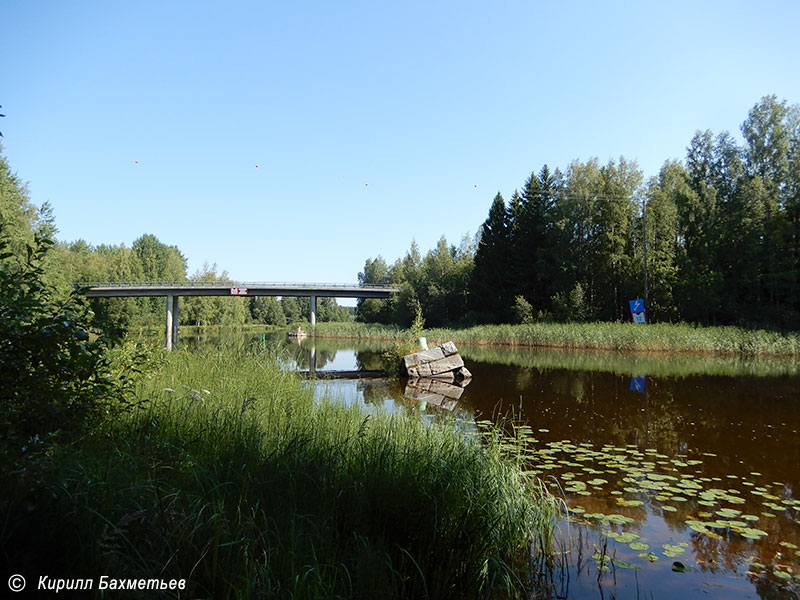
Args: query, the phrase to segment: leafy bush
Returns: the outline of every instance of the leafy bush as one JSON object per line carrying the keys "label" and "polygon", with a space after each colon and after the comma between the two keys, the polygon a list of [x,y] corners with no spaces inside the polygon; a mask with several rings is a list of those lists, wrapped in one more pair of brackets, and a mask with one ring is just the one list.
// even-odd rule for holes
{"label": "leafy bush", "polygon": [[90,334],[91,314],[83,297],[76,290],[61,300],[57,289],[45,283],[43,263],[54,242],[38,234],[23,259],[15,259],[9,249],[9,241],[0,226],[0,384],[0,446],[2,450],[0,472],[4,472],[21,456],[38,446],[45,446],[52,442],[72,439],[96,418],[109,412],[120,397],[119,392],[130,386],[133,369],[119,368],[111,364],[107,351],[116,342],[109,332]]}
{"label": "leafy bush", "polygon": [[515,322],[519,324],[527,324],[533,322],[533,312],[531,304],[521,295],[515,297],[513,309]]}

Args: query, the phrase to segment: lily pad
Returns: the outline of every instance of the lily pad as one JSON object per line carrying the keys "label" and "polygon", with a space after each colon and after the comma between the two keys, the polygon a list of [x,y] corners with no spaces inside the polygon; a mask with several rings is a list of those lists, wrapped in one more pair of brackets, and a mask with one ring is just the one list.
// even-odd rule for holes
{"label": "lily pad", "polygon": [[745,528],[739,533],[744,537],[750,539],[760,539],[768,535],[767,532],[759,529],[751,528]]}
{"label": "lily pad", "polygon": [[636,570],[640,570],[641,566],[635,563],[631,563],[621,560],[614,560],[613,563],[615,567]]}
{"label": "lily pad", "polygon": [[678,545],[662,544],[663,554],[667,557],[676,557],[684,553],[686,549],[685,547]]}
{"label": "lily pad", "polygon": [[626,500],[622,498],[617,498],[617,504],[621,506],[630,507],[635,507],[642,506],[645,502],[638,500]]}
{"label": "lily pad", "polygon": [[609,522],[620,525],[634,522],[633,518],[618,514],[612,514],[607,516],[603,519]]}
{"label": "lily pad", "polygon": [[652,552],[648,552],[646,553],[641,553],[640,552],[639,557],[647,560],[652,563],[658,561],[659,557]]}
{"label": "lily pad", "polygon": [[627,544],[636,540],[640,538],[638,534],[631,532],[625,532],[614,535],[614,539],[621,543]]}
{"label": "lily pad", "polygon": [[709,533],[709,529],[704,525],[700,523],[692,523],[688,526],[693,530],[700,533]]}

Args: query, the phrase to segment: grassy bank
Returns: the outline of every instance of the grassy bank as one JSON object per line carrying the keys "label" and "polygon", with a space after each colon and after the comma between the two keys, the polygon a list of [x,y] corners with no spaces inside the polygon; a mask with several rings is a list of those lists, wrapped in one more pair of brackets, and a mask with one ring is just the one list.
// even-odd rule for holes
{"label": "grassy bank", "polygon": [[[458,343],[477,345],[496,345],[583,349],[597,349],[636,352],[703,353],[726,355],[757,356],[800,356],[800,332],[784,333],[767,330],[754,330],[735,327],[701,327],[688,324],[654,324],[640,325],[629,323],[534,323],[521,325],[486,325],[460,329],[425,329],[424,334],[430,343],[452,340]],[[322,323],[317,325],[316,332],[318,336],[396,340],[408,339],[410,331],[390,326],[355,323]]]}
{"label": "grassy bank", "polygon": [[358,408],[317,401],[298,379],[278,369],[274,355],[223,348],[207,354],[174,351],[154,374],[144,379],[137,394],[138,407],[75,443],[39,458],[34,474],[4,493],[3,546],[16,552],[7,557],[9,572],[67,577],[94,577],[186,579],[185,598],[397,598],[512,597],[523,592],[533,566],[548,550],[558,504],[522,471],[512,446],[490,429],[479,440],[465,436],[456,423],[426,424],[411,414],[367,416]]}

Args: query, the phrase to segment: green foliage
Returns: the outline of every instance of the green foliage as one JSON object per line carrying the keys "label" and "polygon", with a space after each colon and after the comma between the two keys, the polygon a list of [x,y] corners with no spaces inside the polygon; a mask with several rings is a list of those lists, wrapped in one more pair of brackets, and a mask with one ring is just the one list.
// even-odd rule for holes
{"label": "green foliage", "polygon": [[0,228],[0,288],[0,391],[0,439],[2,443],[2,475],[19,459],[50,447],[53,443],[73,440],[91,425],[120,407],[125,389],[130,386],[137,361],[121,366],[109,358],[108,350],[116,341],[106,333],[92,334],[92,316],[80,292],[73,292],[64,300],[60,300],[56,290],[45,282],[43,264],[54,242],[36,234],[24,260],[10,262],[9,241]]}
{"label": "green foliage", "polygon": [[308,312],[302,312],[298,304],[298,299],[294,297],[283,297],[281,300],[281,306],[284,312],[286,322],[290,324],[302,321],[307,320]]}
{"label": "green foliage", "polygon": [[421,350],[419,343],[420,338],[424,337],[424,331],[425,321],[420,302],[414,297],[410,304],[414,312],[414,317],[412,322],[410,328],[403,337],[396,339],[388,349],[381,353],[381,368],[388,373],[390,377],[398,377],[400,374],[400,367],[403,357],[407,355]]}
{"label": "green foliage", "polygon": [[[33,243],[34,233],[36,229],[37,215],[36,207],[30,202],[28,190],[16,174],[12,173],[10,166],[4,157],[0,155],[0,219],[6,239],[6,248],[5,253],[10,254],[20,260],[25,260],[27,246]],[[7,263],[11,256],[1,260]]]}
{"label": "green foliage", "polygon": [[479,239],[474,260],[474,267],[470,284],[470,306],[483,322],[503,317],[511,303],[509,296],[513,283],[506,274],[510,268],[511,246],[511,233],[510,226],[513,221],[505,205],[502,195],[498,192],[493,201],[487,218],[479,230]]}
{"label": "green foliage", "polygon": [[151,234],[145,234],[133,242],[132,249],[136,254],[141,265],[143,281],[179,282],[186,280],[186,265],[187,261],[176,246],[168,246],[159,241],[157,237]]}
{"label": "green foliage", "polygon": [[410,328],[411,330],[412,336],[416,336],[416,338],[422,337],[424,329],[425,323],[421,305],[418,300],[415,299],[413,303],[414,313],[414,318]]}
{"label": "green foliage", "polygon": [[538,174],[532,173],[525,183],[520,200],[519,208],[513,218],[510,229],[511,233],[510,246],[512,251],[510,268],[515,291],[526,299],[536,311],[547,310],[557,264],[551,259],[557,250],[557,231],[555,227],[553,211],[555,207],[557,195],[563,184],[561,173],[557,170],[553,174],[545,164]]}
{"label": "green foliage", "polygon": [[533,310],[531,304],[521,295],[517,295],[514,301],[513,311],[515,323],[528,324],[533,322]]}
{"label": "green foliage", "polygon": [[577,282],[571,291],[567,294],[560,292],[554,295],[552,302],[556,317],[560,320],[567,322],[580,322],[587,321],[591,310],[588,304],[583,287],[580,282]]}
{"label": "green foliage", "polygon": [[360,285],[377,284],[392,284],[400,287],[401,292],[389,300],[360,299],[358,303],[356,319],[366,323],[391,322],[409,326],[415,317],[416,303],[420,304],[425,320],[430,324],[438,325],[462,322],[469,311],[468,305],[469,287],[473,266],[475,250],[471,240],[466,235],[458,246],[448,244],[446,238],[442,237],[435,248],[420,258],[415,242],[405,258],[397,261],[389,268],[381,257],[366,260],[364,271],[358,274]]}
{"label": "green foliage", "polygon": [[254,297],[250,299],[250,311],[252,320],[257,323],[263,323],[268,325],[285,326],[287,322],[286,317],[280,303],[275,297],[267,296],[262,296],[258,297]]}
{"label": "green foliage", "polygon": [[[231,326],[245,323],[250,312],[247,297],[210,296],[183,297],[180,302],[179,317],[181,323],[198,326],[217,325]],[[216,264],[212,265],[205,263],[202,268],[190,277],[190,281],[205,282],[216,282],[233,283],[225,270],[218,274]]]}
{"label": "green foliage", "polygon": [[444,239],[422,259],[415,244],[406,257],[389,267],[383,259],[368,260],[362,276],[365,282],[400,284],[401,292],[390,301],[364,301],[359,304],[359,321],[409,325],[413,316],[411,301],[418,300],[430,326],[486,322],[517,322],[554,315],[557,319],[628,321],[628,299],[647,297],[648,322],[681,320],[707,324],[769,325],[784,328],[800,328],[800,108],[768,95],[753,107],[742,127],[745,144],[741,148],[728,132],[698,131],[690,141],[684,165],[670,160],[646,185],[636,162],[624,158],[601,165],[596,158],[587,162],[573,161],[564,173],[550,171],[546,165],[527,179],[521,192],[515,191],[507,207],[500,192],[494,197],[473,253],[451,254],[455,261],[448,261]]}

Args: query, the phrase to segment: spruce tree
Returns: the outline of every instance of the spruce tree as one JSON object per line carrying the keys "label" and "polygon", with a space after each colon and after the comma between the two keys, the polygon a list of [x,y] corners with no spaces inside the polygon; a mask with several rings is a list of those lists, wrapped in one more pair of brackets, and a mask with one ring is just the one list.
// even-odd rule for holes
{"label": "spruce tree", "polygon": [[522,295],[530,304],[534,312],[548,310],[552,291],[551,284],[555,269],[553,251],[555,245],[552,210],[561,179],[559,170],[553,174],[545,164],[538,174],[532,173],[526,182],[522,193],[520,210],[512,239],[513,253],[513,275],[517,284],[516,295]]}
{"label": "spruce tree", "polygon": [[502,195],[498,192],[493,201],[487,218],[481,226],[470,286],[472,308],[481,320],[487,322],[499,322],[506,318],[511,307],[512,287],[509,278],[509,262],[511,251],[510,220]]}

